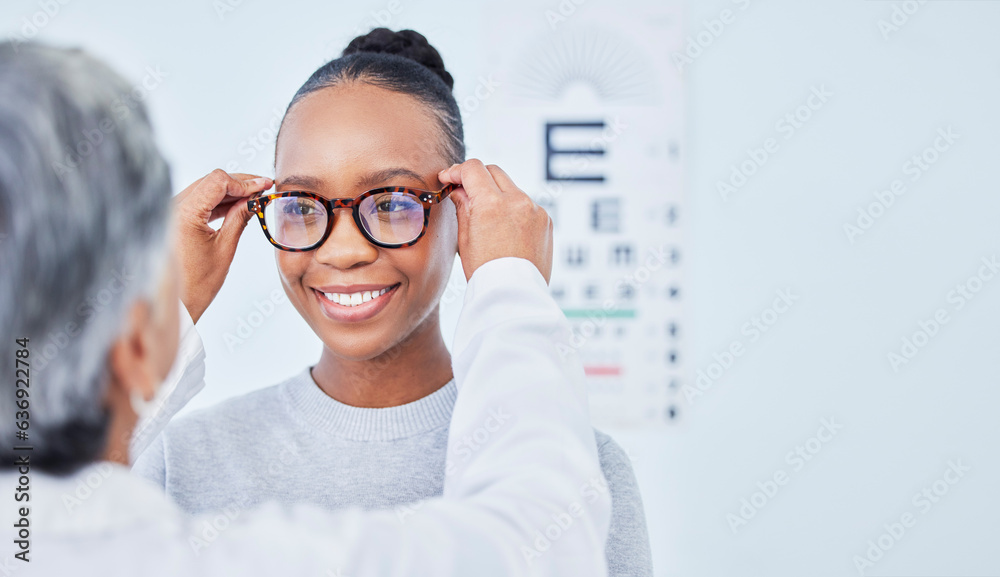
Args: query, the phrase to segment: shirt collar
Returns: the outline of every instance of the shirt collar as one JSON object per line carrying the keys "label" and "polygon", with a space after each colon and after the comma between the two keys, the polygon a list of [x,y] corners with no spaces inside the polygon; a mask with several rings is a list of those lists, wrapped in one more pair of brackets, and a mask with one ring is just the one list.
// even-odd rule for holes
{"label": "shirt collar", "polygon": [[325,394],[312,378],[309,367],[281,385],[281,391],[291,410],[312,427],[350,440],[361,441],[391,441],[414,436],[449,425],[457,394],[457,387],[454,377],[436,391],[420,399],[400,406],[381,408],[368,408],[346,405]]}

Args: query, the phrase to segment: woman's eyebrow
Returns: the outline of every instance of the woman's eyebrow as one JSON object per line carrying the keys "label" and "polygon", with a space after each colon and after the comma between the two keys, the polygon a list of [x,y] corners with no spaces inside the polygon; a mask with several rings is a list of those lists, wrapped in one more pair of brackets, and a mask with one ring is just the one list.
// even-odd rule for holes
{"label": "woman's eyebrow", "polygon": [[319,179],[314,177],[303,175],[291,175],[281,180],[281,182],[276,184],[279,186],[294,186],[315,189],[319,188],[323,182]]}
{"label": "woman's eyebrow", "polygon": [[403,167],[391,167],[366,174],[357,181],[358,188],[369,188],[390,179],[402,176],[408,177],[416,180],[420,182],[424,182],[423,178],[413,170]]}
{"label": "woman's eyebrow", "polygon": [[[356,186],[361,189],[366,189],[374,186],[396,177],[406,177],[414,179],[420,182],[424,182],[423,178],[413,170],[403,167],[392,167],[374,171],[362,176],[357,182]],[[323,180],[312,176],[304,175],[291,175],[282,179],[277,185],[280,186],[291,186],[307,188],[317,190],[323,188]]]}

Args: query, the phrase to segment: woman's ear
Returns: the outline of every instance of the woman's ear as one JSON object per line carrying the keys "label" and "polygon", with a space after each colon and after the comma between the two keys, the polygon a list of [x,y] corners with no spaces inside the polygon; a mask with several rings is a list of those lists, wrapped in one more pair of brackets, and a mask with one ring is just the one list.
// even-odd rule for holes
{"label": "woman's ear", "polygon": [[110,399],[128,400],[133,394],[149,401],[155,393],[157,382],[155,371],[155,349],[152,304],[144,300],[138,300],[129,307],[123,331],[113,343],[108,355],[108,373],[110,378],[108,395]]}
{"label": "woman's ear", "polygon": [[129,308],[123,330],[112,344],[107,358],[109,377],[109,396],[121,400],[128,400],[135,396],[147,401],[152,399],[161,382],[168,374],[174,362],[178,348],[180,303],[177,276],[178,264],[172,252],[161,284],[153,300],[139,298]]}

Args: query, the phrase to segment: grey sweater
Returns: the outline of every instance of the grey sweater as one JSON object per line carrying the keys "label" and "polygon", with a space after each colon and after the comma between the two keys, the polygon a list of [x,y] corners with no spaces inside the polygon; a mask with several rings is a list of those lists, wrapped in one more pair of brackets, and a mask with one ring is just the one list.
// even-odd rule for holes
{"label": "grey sweater", "polygon": [[[374,409],[348,406],[327,396],[313,381],[308,368],[286,381],[221,403],[172,421],[138,458],[132,471],[160,486],[183,509],[192,513],[224,511],[233,518],[246,508],[271,500],[287,503],[311,502],[330,509],[358,506],[365,509],[392,509],[402,523],[419,509],[413,502],[441,495],[448,462],[447,441],[450,419],[458,391],[454,379],[433,394],[402,406]],[[595,429],[595,439],[607,486],[582,479],[581,494],[591,491],[611,491],[612,517],[606,549],[611,577],[648,577],[652,575],[651,553],[641,497],[628,456],[611,437]],[[500,409],[458,448],[473,452],[495,434],[502,434],[505,415]]]}

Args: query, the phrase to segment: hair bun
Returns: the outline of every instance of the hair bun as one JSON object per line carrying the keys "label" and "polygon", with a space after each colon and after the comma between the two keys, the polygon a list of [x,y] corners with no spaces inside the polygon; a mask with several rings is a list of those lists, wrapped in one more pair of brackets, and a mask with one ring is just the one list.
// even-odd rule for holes
{"label": "hair bun", "polygon": [[408,29],[394,31],[382,27],[373,29],[366,34],[354,38],[343,51],[342,56],[362,52],[383,53],[396,54],[414,60],[429,69],[442,79],[449,89],[453,89],[453,78],[445,69],[443,61],[439,53],[427,40],[423,35],[413,30]]}

